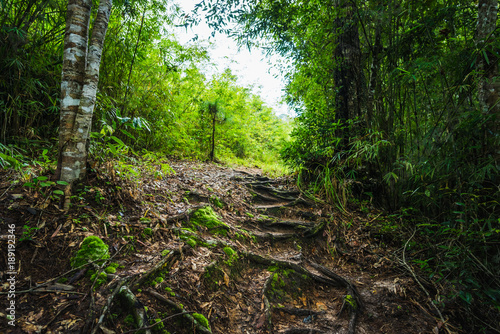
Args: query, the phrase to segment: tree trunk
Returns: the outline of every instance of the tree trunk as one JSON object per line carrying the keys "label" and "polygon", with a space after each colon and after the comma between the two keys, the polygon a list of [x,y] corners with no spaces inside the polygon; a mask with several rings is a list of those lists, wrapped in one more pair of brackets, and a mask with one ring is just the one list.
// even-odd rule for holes
{"label": "tree trunk", "polygon": [[69,0],[66,27],[61,89],[61,106],[58,167],[56,175],[58,179],[71,183],[83,177],[86,173],[87,143],[90,131],[99,77],[99,68],[104,40],[109,20],[113,0],[101,0],[94,23],[90,46],[87,51],[88,35],[92,0]]}
{"label": "tree trunk", "polygon": [[217,112],[217,105],[215,104],[209,104],[209,111],[212,116],[212,128],[211,145],[210,158],[209,156],[210,161],[214,161],[215,141],[216,122]]}
{"label": "tree trunk", "polygon": [[498,154],[496,147],[491,147],[488,139],[498,135],[498,130],[500,130],[500,125],[499,84],[497,83],[498,69],[498,52],[493,51],[495,38],[494,34],[498,13],[498,0],[479,0],[478,7],[478,17],[476,35],[476,46],[479,51],[477,66],[477,70],[479,74],[478,83],[478,99],[480,109],[484,117],[488,119],[483,128],[483,146],[486,154]]}
{"label": "tree trunk", "polygon": [[[354,17],[354,11],[353,4],[345,0],[336,1],[336,6],[339,17],[336,21],[335,27],[341,31],[337,39],[338,42],[334,56],[337,68],[334,74],[335,86],[337,87],[336,102],[336,119],[345,122],[353,119],[361,115],[360,103],[362,87],[360,61],[361,57],[358,24]],[[347,141],[350,134],[345,132],[340,135]]]}

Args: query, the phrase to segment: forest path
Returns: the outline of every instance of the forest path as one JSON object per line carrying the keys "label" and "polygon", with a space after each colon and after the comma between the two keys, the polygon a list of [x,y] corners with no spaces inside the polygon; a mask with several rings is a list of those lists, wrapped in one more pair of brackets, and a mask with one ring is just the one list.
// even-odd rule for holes
{"label": "forest path", "polygon": [[[114,318],[110,319],[103,310],[109,300],[113,301],[112,288],[119,282],[126,282],[138,302],[147,307],[148,318],[160,319],[182,311],[196,312],[207,317],[212,333],[437,333],[439,325],[424,295],[396,259],[401,250],[393,249],[373,237],[372,215],[360,212],[342,213],[317,204],[303,197],[289,178],[271,179],[260,175],[258,169],[230,168],[207,163],[179,161],[169,163],[176,173],[162,179],[148,177],[145,171],[141,182],[120,184],[119,193],[112,177],[95,174],[88,181],[85,194],[99,202],[89,204],[84,198],[67,215],[52,209],[34,193],[24,194],[22,202],[1,200],[12,209],[5,221],[26,219],[26,206],[36,210],[46,206],[37,215],[38,220],[46,221],[35,244],[20,244],[20,257],[37,260],[36,265],[28,264],[21,269],[19,281],[29,277],[37,282],[47,281],[69,269],[69,260],[85,235],[98,235],[109,245],[115,261],[123,266],[93,293],[88,278],[70,283],[83,295],[94,294],[94,300],[77,295],[51,299],[35,294],[36,298],[20,295],[19,302],[24,308],[19,317],[19,333],[28,333],[43,329],[47,332],[90,332],[102,311],[105,316],[99,326],[105,333],[122,333],[134,327],[125,320],[124,301],[111,304]],[[206,328],[188,314],[165,322],[164,329],[172,333],[209,333]],[[94,310],[94,318],[88,315],[89,309]],[[9,193],[14,194],[20,190],[10,188]]]}

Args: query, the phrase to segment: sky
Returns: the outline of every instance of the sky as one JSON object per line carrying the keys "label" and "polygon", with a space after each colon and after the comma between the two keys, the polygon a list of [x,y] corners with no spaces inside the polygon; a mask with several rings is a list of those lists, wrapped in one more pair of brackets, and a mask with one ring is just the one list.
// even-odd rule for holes
{"label": "sky", "polygon": [[[226,68],[230,68],[233,74],[238,76],[238,84],[244,87],[253,87],[253,93],[260,96],[267,105],[273,109],[276,115],[285,114],[291,115],[291,112],[285,103],[280,103],[282,97],[284,86],[284,78],[277,68],[269,64],[286,61],[276,54],[270,58],[265,56],[262,50],[242,48],[239,51],[236,42],[225,35],[216,33],[215,38],[211,36],[212,31],[203,21],[199,25],[192,28],[177,28],[176,35],[179,41],[183,44],[188,44],[195,35],[198,35],[198,41],[209,40],[213,43],[209,50],[209,54],[212,62],[216,64],[216,69],[215,73],[205,73],[209,75],[223,72]],[[184,12],[190,12],[200,0],[182,0],[178,2]]]}

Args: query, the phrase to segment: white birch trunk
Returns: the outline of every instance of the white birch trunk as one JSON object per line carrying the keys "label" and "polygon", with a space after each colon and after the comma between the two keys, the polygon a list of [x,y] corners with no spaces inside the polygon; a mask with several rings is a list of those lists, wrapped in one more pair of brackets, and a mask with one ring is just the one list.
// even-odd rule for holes
{"label": "white birch trunk", "polygon": [[[75,95],[78,99],[78,107],[75,112],[71,115],[72,119],[70,136],[63,138],[64,142],[60,145],[60,158],[61,166],[59,179],[71,183],[83,177],[86,173],[87,147],[87,142],[91,127],[93,113],[95,105],[97,89],[99,78],[99,69],[104,41],[108,25],[112,4],[112,0],[101,0],[99,6],[93,28],[90,46],[87,55],[87,60],[83,80],[83,86],[79,92],[74,91]],[[72,102],[77,101],[74,98]]]}
{"label": "white birch trunk", "polygon": [[62,73],[61,88],[60,116],[59,139],[59,155],[57,173],[57,178],[60,178],[63,160],[62,154],[69,142],[71,137],[75,119],[79,107],[81,94],[84,81],[84,76],[87,59],[88,32],[89,28],[92,0],[70,0],[68,4],[66,22],[66,28],[64,42],[64,49]]}

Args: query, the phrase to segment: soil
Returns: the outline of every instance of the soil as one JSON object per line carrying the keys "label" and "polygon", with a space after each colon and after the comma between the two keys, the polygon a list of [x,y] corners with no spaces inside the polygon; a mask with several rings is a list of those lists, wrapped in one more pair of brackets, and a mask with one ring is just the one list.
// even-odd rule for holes
{"label": "soil", "polygon": [[[155,172],[155,167],[144,168],[134,167],[141,176],[120,177],[114,165],[97,167],[74,191],[69,210],[65,211],[50,187],[25,187],[11,183],[14,173],[2,171],[0,189],[1,254],[7,254],[9,224],[15,224],[15,327],[9,326],[6,317],[10,277],[7,256],[0,260],[1,294],[0,333],[130,333],[137,327],[128,315],[142,313],[147,321],[166,318],[161,329],[144,329],[145,333],[209,333],[202,320],[193,321],[193,311],[207,318],[212,333],[445,333],[460,332],[452,305],[439,314],[425,293],[433,291],[409,264],[409,254],[380,237],[373,222],[382,214],[373,209],[360,211],[353,207],[344,211],[314,202],[303,196],[290,177],[272,179],[262,176],[259,169],[236,168],[191,161],[169,161],[174,173],[167,175]],[[82,270],[72,270],[70,263],[85,236],[97,235],[108,245],[111,258],[102,268],[112,262],[120,265],[115,273],[107,273],[107,282],[93,287],[88,270],[99,270],[100,266],[90,264]],[[198,208],[211,207],[223,224],[214,229],[194,222],[193,216]],[[121,286],[130,288],[129,301],[118,293]]]}

